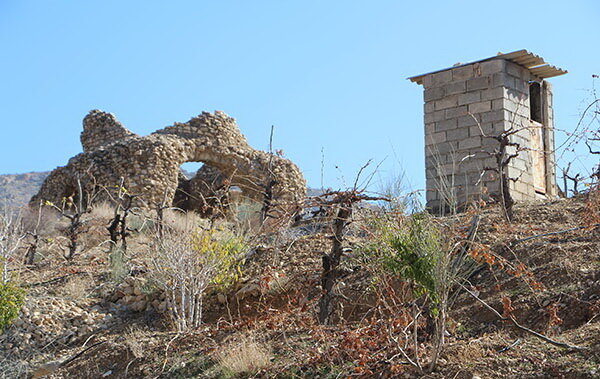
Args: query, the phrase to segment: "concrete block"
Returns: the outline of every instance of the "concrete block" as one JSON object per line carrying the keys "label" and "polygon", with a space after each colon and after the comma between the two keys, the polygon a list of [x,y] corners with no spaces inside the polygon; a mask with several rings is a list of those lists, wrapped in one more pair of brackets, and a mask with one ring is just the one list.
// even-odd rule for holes
{"label": "concrete block", "polygon": [[428,123],[426,124],[425,125],[425,133],[426,135],[431,134],[435,132],[435,123]]}
{"label": "concrete block", "polygon": [[487,112],[491,110],[492,109],[492,105],[491,101],[481,101],[481,102],[469,104],[468,109],[469,113],[478,113]]}
{"label": "concrete block", "polygon": [[509,129],[507,128],[510,128],[510,123],[505,121],[499,121],[493,123],[493,127],[489,130],[492,132],[496,134],[498,134]]}
{"label": "concrete block", "polygon": [[504,98],[507,91],[504,87],[496,87],[494,88],[486,89],[481,92],[481,100],[489,100],[500,99]]}
{"label": "concrete block", "polygon": [[517,78],[523,78],[522,67],[523,69],[523,67],[519,65],[512,62],[507,61],[506,64],[506,68],[505,70],[508,74],[513,76]]}
{"label": "concrete block", "polygon": [[496,73],[501,72],[505,70],[505,66],[507,61],[502,59],[496,59],[487,61],[483,62],[480,62],[479,66],[479,70],[482,76],[487,76]]}
{"label": "concrete block", "polygon": [[428,203],[430,202],[439,200],[438,193],[438,191],[434,190],[427,190],[426,193],[426,200]]}
{"label": "concrete block", "polygon": [[492,75],[491,86],[492,87],[505,87],[511,89],[515,89],[515,78],[511,76],[504,72],[500,72]]}
{"label": "concrete block", "polygon": [[433,150],[437,153],[435,154],[443,155],[447,154],[454,153],[458,150],[458,143],[455,141],[449,141],[436,145],[435,146],[437,150],[438,151]]}
{"label": "concrete block", "polygon": [[426,179],[432,179],[437,178],[438,174],[436,166],[433,163],[431,167],[431,168],[426,169]]}
{"label": "concrete block", "polygon": [[466,104],[462,106],[454,107],[455,108],[450,108],[445,110],[445,116],[447,119],[460,117],[461,116],[467,115],[468,112]]}
{"label": "concrete block", "polygon": [[458,105],[464,105],[480,101],[481,99],[481,91],[473,91],[462,94],[460,94],[458,98]]}
{"label": "concrete block", "polygon": [[424,88],[429,88],[433,87],[433,83],[432,79],[433,79],[431,75],[427,75],[422,78],[422,83]]}
{"label": "concrete block", "polygon": [[463,66],[461,67],[453,68],[452,71],[453,80],[456,81],[461,80],[463,81],[474,77],[475,69],[474,65],[469,65]]}
{"label": "concrete block", "polygon": [[424,113],[429,113],[433,112],[435,107],[434,108],[435,103],[433,102],[426,102],[424,105]]}
{"label": "concrete block", "polygon": [[482,136],[482,130],[486,136],[490,136],[495,134],[495,130],[492,123],[479,123],[481,124],[469,127],[470,132],[470,136]]}
{"label": "concrete block", "polygon": [[467,139],[469,136],[469,129],[467,128],[460,128],[456,129],[446,131],[446,136],[447,140],[451,141],[456,140],[460,140]]}
{"label": "concrete block", "polygon": [[505,98],[516,103],[528,103],[529,96],[527,94],[514,90],[506,90],[505,93],[504,98]]}
{"label": "concrete block", "polygon": [[432,88],[425,88],[424,93],[424,101],[427,102],[440,99],[444,97],[444,89],[441,87],[434,87]]}
{"label": "concrete block", "polygon": [[446,141],[447,140],[446,136],[446,132],[434,132],[436,133],[428,134],[426,137],[426,145],[438,144]]}
{"label": "concrete block", "polygon": [[518,78],[514,80],[515,84],[515,86],[514,88],[518,91],[525,93],[528,93],[529,89],[529,85],[527,80]]}
{"label": "concrete block", "polygon": [[431,82],[430,82],[432,87],[439,87],[444,85],[453,81],[451,69],[439,72],[427,76],[431,77]]}
{"label": "concrete block", "polygon": [[463,93],[466,91],[466,82],[463,80],[456,82],[449,83],[440,88],[442,88],[446,96],[454,94]]}
{"label": "concrete block", "polygon": [[482,118],[481,122],[485,123],[489,122],[502,121],[509,118],[506,116],[510,116],[510,112],[503,110],[491,110],[493,111],[486,112],[482,114]]}
{"label": "concrete block", "polygon": [[436,122],[435,130],[438,132],[457,128],[457,119],[445,119],[438,122]]}
{"label": "concrete block", "polygon": [[435,101],[435,107],[436,111],[439,110],[448,109],[446,108],[456,107],[458,104],[458,95],[451,95],[443,98],[439,100]]}
{"label": "concrete block", "polygon": [[462,140],[458,142],[458,150],[462,150],[474,148],[482,146],[481,145],[481,137],[469,137],[469,138]]}
{"label": "concrete block", "polygon": [[472,126],[476,126],[479,121],[480,115],[474,115],[468,114],[468,115],[460,117],[457,120],[457,127],[461,128],[466,127]]}
{"label": "concrete block", "polygon": [[445,114],[444,110],[439,110],[441,111],[436,111],[429,113],[425,113],[424,118],[425,123],[430,123],[440,121],[444,119],[445,118]]}
{"label": "concrete block", "polygon": [[467,80],[466,84],[467,86],[467,91],[480,90],[489,88],[490,82],[490,77],[486,76],[482,77],[474,78]]}

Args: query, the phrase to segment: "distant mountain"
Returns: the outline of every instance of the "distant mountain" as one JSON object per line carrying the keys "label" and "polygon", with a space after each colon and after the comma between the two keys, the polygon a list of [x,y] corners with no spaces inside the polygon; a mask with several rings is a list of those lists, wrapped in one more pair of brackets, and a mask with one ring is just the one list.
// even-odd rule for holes
{"label": "distant mountain", "polygon": [[10,208],[17,208],[28,203],[32,196],[36,194],[40,188],[45,178],[48,176],[49,172],[31,172],[31,173],[7,175],[0,175],[0,207],[8,206]]}

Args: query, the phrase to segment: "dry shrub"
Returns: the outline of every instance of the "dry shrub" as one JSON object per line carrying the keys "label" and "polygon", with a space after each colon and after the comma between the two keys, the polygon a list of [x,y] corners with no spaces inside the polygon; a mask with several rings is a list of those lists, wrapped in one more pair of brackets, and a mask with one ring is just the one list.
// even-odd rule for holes
{"label": "dry shrub", "polygon": [[268,366],[271,359],[271,348],[267,344],[257,341],[254,337],[248,336],[244,336],[240,340],[231,342],[225,346],[222,350],[217,353],[217,359],[223,375],[237,376],[243,373],[250,374],[255,373],[259,370]]}
{"label": "dry shrub", "polygon": [[142,358],[144,355],[144,349],[143,345],[140,341],[148,334],[144,330],[134,327],[130,327],[128,331],[124,335],[125,339],[125,343],[135,358]]}
{"label": "dry shrub", "polygon": [[163,225],[169,229],[178,232],[186,234],[190,234],[195,231],[199,227],[208,227],[208,220],[202,219],[200,215],[192,211],[188,212],[183,212],[169,209],[164,212]]}
{"label": "dry shrub", "polygon": [[225,288],[236,282],[241,274],[241,267],[247,248],[244,240],[230,234],[223,230],[219,231],[214,229],[204,230],[198,229],[194,232],[186,233],[177,232],[172,229],[167,229],[161,238],[155,241],[154,254],[152,258],[153,268],[151,275],[157,286],[167,294],[168,307],[179,331],[186,331],[198,327],[202,321],[203,298],[206,290],[211,285],[217,288]]}
{"label": "dry shrub", "polygon": [[86,298],[89,295],[90,279],[89,277],[81,276],[74,276],[69,279],[61,289],[60,293],[63,297],[68,298],[74,300],[78,300]]}
{"label": "dry shrub", "polygon": [[583,215],[583,219],[584,225],[589,226],[595,226],[600,223],[600,184],[594,184],[590,189],[587,195],[585,210]]}
{"label": "dry shrub", "polygon": [[93,219],[105,220],[109,220],[113,218],[115,210],[113,205],[107,202],[100,202],[102,203],[97,203],[93,205],[91,212],[90,211],[89,217]]}

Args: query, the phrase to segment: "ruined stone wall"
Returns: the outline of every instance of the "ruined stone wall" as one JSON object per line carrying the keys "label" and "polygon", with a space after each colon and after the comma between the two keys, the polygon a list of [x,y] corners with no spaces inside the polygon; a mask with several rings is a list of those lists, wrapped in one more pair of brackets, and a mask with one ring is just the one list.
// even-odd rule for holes
{"label": "ruined stone wall", "polygon": [[80,137],[81,142],[84,152],[92,151],[103,147],[113,142],[136,136],[136,135],[123,127],[113,114],[100,111],[101,110],[92,110],[86,116],[83,121],[83,130]]}
{"label": "ruined stone wall", "polygon": [[152,207],[162,203],[166,199],[168,204],[172,203],[180,181],[180,166],[187,162],[202,162],[218,171],[243,191],[246,196],[259,200],[263,198],[265,184],[274,181],[273,196],[277,207],[298,202],[304,198],[306,191],[305,181],[298,167],[289,160],[256,150],[249,146],[234,120],[222,112],[209,113],[205,112],[185,123],[177,123],[144,137],[135,135],[123,127],[112,114],[93,110],[84,120],[84,130],[81,136],[84,152],[70,159],[67,166],[58,168],[49,175],[38,194],[31,201],[36,204],[40,199],[56,202],[74,194],[78,178],[85,179],[85,186],[94,186],[105,192],[122,182],[129,192],[140,196],[141,205]]}
{"label": "ruined stone wall", "polygon": [[[495,173],[488,171],[482,175],[484,167],[497,167],[495,159],[481,152],[490,152],[499,145],[496,140],[483,137],[482,132],[487,135],[496,135],[512,127],[523,129],[511,138],[527,149],[531,144],[529,98],[529,80],[541,81],[525,68],[514,63],[501,59],[493,59],[437,72],[423,77],[424,93],[426,175],[427,201],[428,206],[437,209],[443,201],[444,193],[453,190],[459,204],[491,194],[499,194],[499,181]],[[522,151],[509,167],[509,175],[520,180],[510,184],[514,200],[530,200],[536,197],[533,185],[531,155],[530,151]],[[547,185],[549,194],[556,194],[555,180],[550,177]],[[553,146],[552,125],[548,125],[550,129],[546,146]],[[553,157],[550,153],[547,160],[553,163]],[[548,174],[552,172],[554,168],[548,167]],[[546,113],[551,113],[551,103]],[[548,90],[546,96],[552,97]]]}

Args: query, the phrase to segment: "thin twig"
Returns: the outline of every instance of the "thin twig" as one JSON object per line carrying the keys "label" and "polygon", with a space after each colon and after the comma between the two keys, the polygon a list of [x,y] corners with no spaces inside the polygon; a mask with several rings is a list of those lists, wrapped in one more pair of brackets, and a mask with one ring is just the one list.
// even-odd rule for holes
{"label": "thin twig", "polygon": [[556,341],[540,333],[528,328],[521,325],[512,317],[505,317],[501,314],[495,309],[458,281],[454,281],[462,288],[479,302],[492,312],[502,321],[509,321],[517,328],[521,330],[531,334],[538,338],[555,346],[572,350],[585,350],[585,348],[580,347],[561,342]]}

